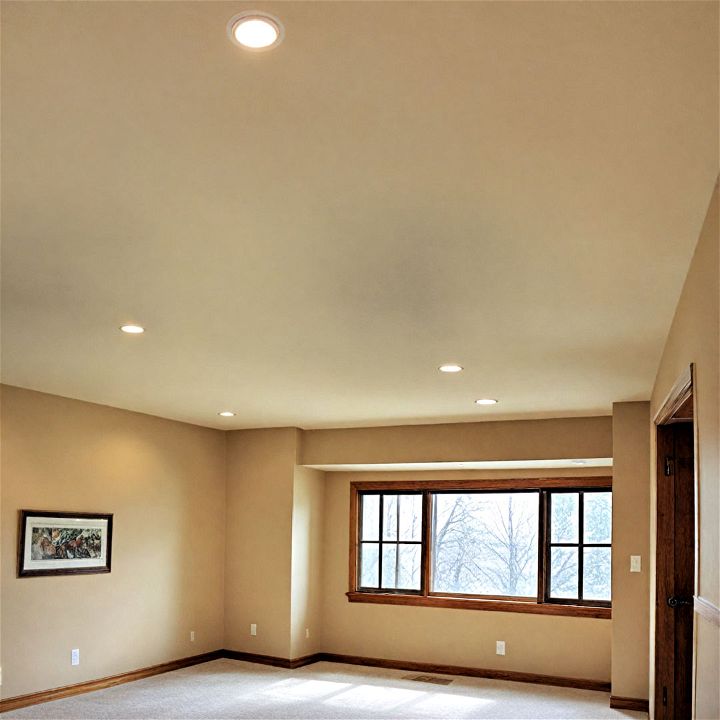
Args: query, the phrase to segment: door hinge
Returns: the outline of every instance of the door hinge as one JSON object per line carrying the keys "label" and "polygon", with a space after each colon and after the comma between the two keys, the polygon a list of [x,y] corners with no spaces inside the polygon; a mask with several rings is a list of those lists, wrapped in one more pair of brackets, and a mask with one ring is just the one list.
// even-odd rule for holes
{"label": "door hinge", "polygon": [[670,476],[674,475],[674,458],[667,455],[664,459],[664,476]]}
{"label": "door hinge", "polygon": [[662,698],[662,702],[663,706],[667,706],[667,687],[665,686],[663,687]]}

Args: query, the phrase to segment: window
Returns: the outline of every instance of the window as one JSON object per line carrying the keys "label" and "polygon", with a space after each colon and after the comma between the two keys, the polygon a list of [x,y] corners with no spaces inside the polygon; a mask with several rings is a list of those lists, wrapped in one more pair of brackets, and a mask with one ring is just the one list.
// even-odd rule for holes
{"label": "window", "polygon": [[548,492],[550,537],[547,545],[549,574],[545,597],[547,601],[560,603],[591,602],[598,604],[610,601],[611,553],[611,525],[612,503],[611,492],[588,491],[572,492]]}
{"label": "window", "polygon": [[518,481],[503,480],[426,483],[353,483],[351,497],[350,601],[423,605],[600,617],[610,617],[611,525],[612,503],[611,478],[562,478]]}
{"label": "window", "polygon": [[381,590],[387,592],[421,590],[422,512],[422,493],[375,493],[362,496],[362,503],[359,583],[361,588]]}

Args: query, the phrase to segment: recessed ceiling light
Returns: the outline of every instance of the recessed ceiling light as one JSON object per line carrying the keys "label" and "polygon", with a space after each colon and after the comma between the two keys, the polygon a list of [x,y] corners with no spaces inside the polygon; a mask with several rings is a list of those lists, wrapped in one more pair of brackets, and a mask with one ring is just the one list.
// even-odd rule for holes
{"label": "recessed ceiling light", "polygon": [[476,404],[485,406],[494,405],[498,403],[498,400],[494,399],[486,398],[476,399],[475,402]]}
{"label": "recessed ceiling light", "polygon": [[237,414],[236,413],[231,411],[222,411],[218,413],[219,416],[226,417],[233,417]]}
{"label": "recessed ceiling light", "polygon": [[245,49],[254,50],[269,50],[280,44],[284,36],[284,29],[281,23],[276,17],[261,11],[247,11],[234,16],[228,23],[228,33],[231,40]]}
{"label": "recessed ceiling light", "polygon": [[457,373],[462,371],[463,367],[457,364],[444,364],[438,367],[440,372],[447,373]]}
{"label": "recessed ceiling light", "polygon": [[121,331],[128,334],[141,334],[145,332],[145,329],[138,325],[128,324],[120,327]]}

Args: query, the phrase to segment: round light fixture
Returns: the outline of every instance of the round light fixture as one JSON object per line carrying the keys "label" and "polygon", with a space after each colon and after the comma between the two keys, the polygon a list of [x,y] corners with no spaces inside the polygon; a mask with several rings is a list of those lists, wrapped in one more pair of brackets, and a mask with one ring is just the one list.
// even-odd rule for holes
{"label": "round light fixture", "polygon": [[127,324],[120,327],[121,331],[128,334],[141,334],[145,332],[144,328],[138,325],[131,324]]}
{"label": "round light fixture", "polygon": [[440,372],[447,373],[458,373],[462,371],[463,367],[457,364],[444,364],[438,367]]}
{"label": "round light fixture", "polygon": [[237,414],[236,413],[231,411],[222,411],[218,413],[219,416],[224,417],[233,417]]}
{"label": "round light fixture", "polygon": [[494,399],[486,398],[476,399],[475,402],[478,405],[487,406],[494,405],[498,403],[498,400]]}
{"label": "round light fixture", "polygon": [[282,23],[276,17],[261,11],[247,11],[233,16],[227,26],[229,38],[235,43],[246,49],[255,51],[272,49],[281,43],[285,35]]}

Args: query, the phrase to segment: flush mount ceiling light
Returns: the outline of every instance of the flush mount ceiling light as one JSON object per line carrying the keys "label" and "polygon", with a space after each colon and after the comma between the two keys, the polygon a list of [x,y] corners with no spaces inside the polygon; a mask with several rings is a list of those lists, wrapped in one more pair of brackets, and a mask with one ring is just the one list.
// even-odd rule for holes
{"label": "flush mount ceiling light", "polygon": [[127,324],[120,327],[121,331],[127,334],[141,334],[145,332],[144,328],[138,325],[131,324]]}
{"label": "flush mount ceiling light", "polygon": [[230,39],[235,43],[246,49],[256,51],[272,49],[281,43],[284,37],[284,29],[282,24],[276,17],[261,11],[249,11],[234,15],[229,22],[227,28]]}
{"label": "flush mount ceiling light", "polygon": [[583,459],[575,459],[570,462],[575,465],[586,465],[587,463],[587,461]]}
{"label": "flush mount ceiling light", "polygon": [[236,413],[231,411],[222,411],[218,413],[219,416],[224,417],[233,417],[237,414]]}
{"label": "flush mount ceiling light", "polygon": [[440,372],[447,373],[458,373],[462,371],[463,367],[457,364],[444,364],[438,367]]}
{"label": "flush mount ceiling light", "polygon": [[475,404],[479,405],[486,406],[494,405],[498,403],[498,399],[482,398],[480,399],[475,400]]}

